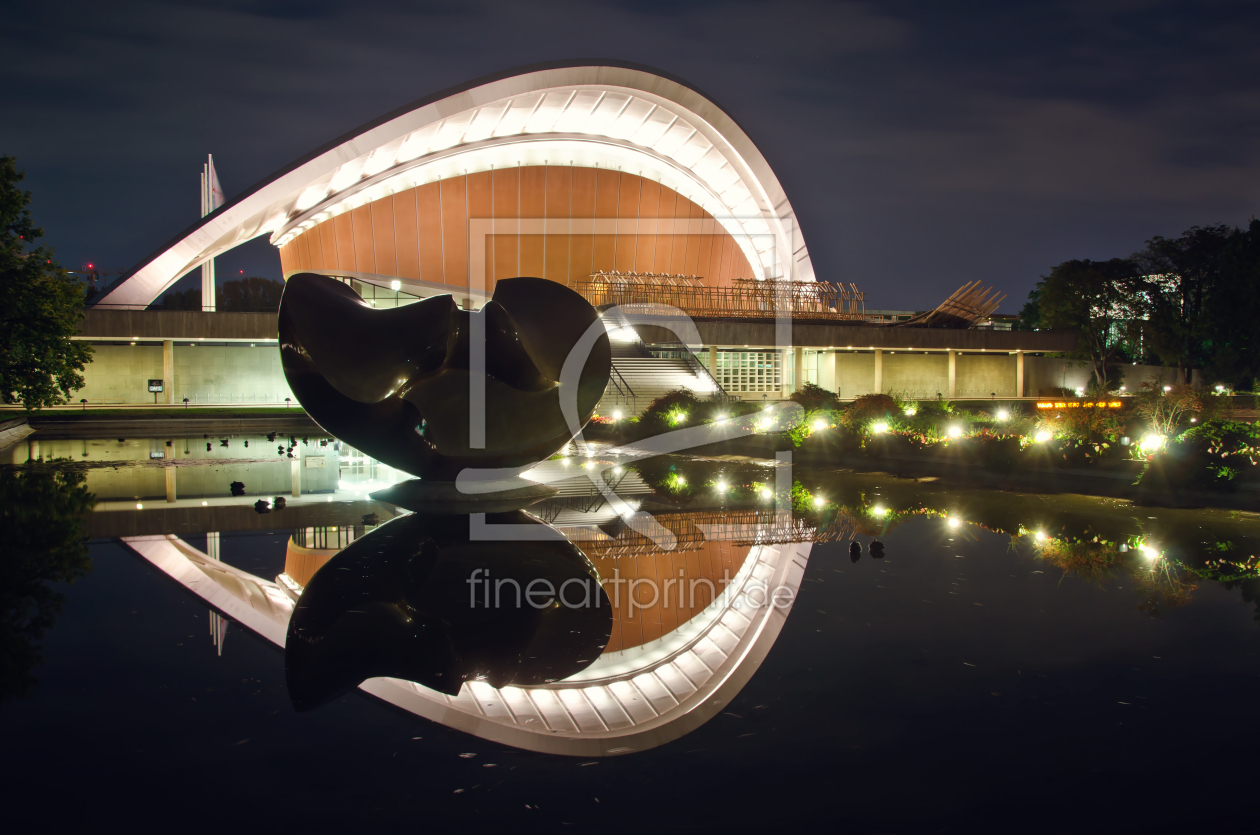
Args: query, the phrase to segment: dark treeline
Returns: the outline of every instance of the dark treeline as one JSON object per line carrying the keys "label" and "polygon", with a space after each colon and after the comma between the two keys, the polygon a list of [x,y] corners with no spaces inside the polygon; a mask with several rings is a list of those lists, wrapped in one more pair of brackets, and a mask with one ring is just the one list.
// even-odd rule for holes
{"label": "dark treeline", "polygon": [[[252,276],[223,282],[216,290],[216,310],[228,312],[278,311],[284,285],[282,281]],[[168,293],[162,297],[159,308],[170,310],[201,310],[202,304],[200,287]]]}
{"label": "dark treeline", "polygon": [[1191,228],[1177,238],[1153,237],[1143,250],[1127,258],[1114,258],[1106,261],[1070,260],[1056,266],[1038,284],[1021,312],[1021,326],[1028,329],[1068,329],[1081,331],[1082,341],[1077,356],[1092,363],[1097,387],[1114,389],[1119,381],[1117,364],[1136,362],[1181,368],[1188,383],[1192,369],[1202,369],[1207,383],[1222,383],[1236,390],[1254,390],[1260,378],[1260,220],[1253,219],[1245,230],[1225,225]]}

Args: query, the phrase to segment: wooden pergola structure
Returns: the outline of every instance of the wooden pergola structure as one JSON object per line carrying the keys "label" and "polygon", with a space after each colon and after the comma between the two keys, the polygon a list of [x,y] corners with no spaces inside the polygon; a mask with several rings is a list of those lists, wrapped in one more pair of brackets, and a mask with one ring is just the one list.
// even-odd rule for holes
{"label": "wooden pergola structure", "polygon": [[911,318],[887,326],[894,327],[969,328],[994,314],[1006,294],[1000,294],[993,288],[983,288],[980,281],[976,280],[961,287],[935,309],[920,313]]}
{"label": "wooden pergola structure", "polygon": [[623,272],[594,272],[588,281],[578,282],[573,288],[596,307],[637,304],[671,306],[693,317],[767,319],[782,315],[798,319],[865,322],[865,296],[854,284],[737,279],[731,285],[719,287],[706,286],[700,276]]}

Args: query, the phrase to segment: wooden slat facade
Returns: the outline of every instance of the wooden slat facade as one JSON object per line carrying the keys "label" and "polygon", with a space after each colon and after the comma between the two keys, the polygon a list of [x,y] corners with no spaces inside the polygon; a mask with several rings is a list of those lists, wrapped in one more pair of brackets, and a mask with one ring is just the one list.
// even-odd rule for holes
{"label": "wooden slat facade", "polygon": [[[615,234],[494,234],[486,237],[484,258],[488,283],[520,275],[540,276],[572,287],[598,271],[681,272],[701,276],[707,286],[728,286],[737,279],[754,277],[753,270],[735,240],[699,205],[659,183],[626,172],[568,166],[522,166],[453,177],[385,197],[319,223],[279,249],[285,275],[304,270],[374,274],[467,288],[469,283],[470,219],[615,219]],[[669,219],[705,221],[702,234],[672,235]],[[640,218],[658,226],[651,232],[640,231]]]}

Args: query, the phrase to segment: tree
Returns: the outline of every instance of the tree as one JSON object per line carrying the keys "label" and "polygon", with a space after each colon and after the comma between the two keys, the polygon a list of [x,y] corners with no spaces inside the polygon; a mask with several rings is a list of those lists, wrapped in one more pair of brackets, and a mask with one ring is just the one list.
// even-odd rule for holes
{"label": "tree", "polygon": [[197,287],[182,291],[172,291],[163,296],[159,306],[164,310],[179,310],[198,311],[202,310],[201,289]]}
{"label": "tree", "polygon": [[280,300],[285,284],[281,281],[252,276],[225,282],[219,289],[216,305],[220,311],[275,311],[279,309]]}
{"label": "tree", "polygon": [[1028,299],[1020,311],[1019,316],[1012,329],[1020,331],[1035,331],[1041,327],[1040,293],[1041,283],[1029,293]]}
{"label": "tree", "polygon": [[33,226],[29,210],[30,194],[17,188],[25,173],[17,171],[15,158],[2,155],[0,159],[0,335],[0,397],[6,403],[21,403],[29,410],[66,402],[70,394],[85,384],[81,372],[93,354],[90,346],[70,339],[78,333],[78,324],[83,314],[84,288],[53,261],[53,251],[45,246],[30,248],[44,231]]}
{"label": "tree", "polygon": [[1260,220],[1252,219],[1247,230],[1235,230],[1219,259],[1213,290],[1203,302],[1200,325],[1196,330],[1203,343],[1206,355],[1204,369],[1210,379],[1228,384],[1234,390],[1253,390],[1260,381],[1260,297]]}
{"label": "tree", "polygon": [[1081,335],[1080,346],[1068,356],[1090,361],[1098,388],[1107,391],[1112,381],[1107,365],[1123,360],[1138,345],[1147,311],[1145,288],[1134,261],[1114,258],[1107,261],[1073,260],[1061,263],[1039,282],[1034,293],[1039,319],[1037,327],[1078,331]]}
{"label": "tree", "polygon": [[1212,332],[1204,315],[1205,307],[1214,296],[1218,296],[1222,260],[1232,241],[1241,232],[1226,225],[1193,227],[1174,240],[1157,236],[1147,241],[1147,247],[1133,257],[1148,286],[1150,309],[1149,347],[1162,364],[1179,367],[1183,381],[1189,381],[1190,369],[1207,367],[1212,351]]}
{"label": "tree", "polygon": [[30,673],[40,662],[40,641],[45,631],[52,626],[65,598],[56,588],[83,576],[91,570],[85,520],[96,499],[87,489],[85,474],[55,470],[45,464],[17,470],[0,471],[0,540],[6,544],[0,551],[0,702],[25,695],[36,680]]}

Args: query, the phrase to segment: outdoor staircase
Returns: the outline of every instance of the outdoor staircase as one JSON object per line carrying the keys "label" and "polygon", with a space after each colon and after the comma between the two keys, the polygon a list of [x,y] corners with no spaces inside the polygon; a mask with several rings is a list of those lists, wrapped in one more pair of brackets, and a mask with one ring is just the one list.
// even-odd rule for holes
{"label": "outdoor staircase", "polygon": [[626,416],[638,414],[647,408],[653,400],[671,390],[688,389],[701,398],[726,394],[703,368],[697,369],[691,362],[679,355],[684,348],[677,346],[677,350],[668,352],[677,356],[655,356],[638,340],[617,339],[610,333],[612,352],[612,375],[604,396],[596,410],[605,416],[619,410]]}

